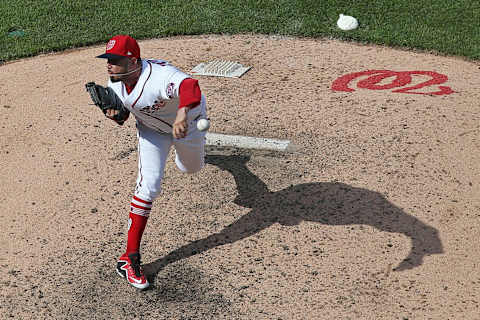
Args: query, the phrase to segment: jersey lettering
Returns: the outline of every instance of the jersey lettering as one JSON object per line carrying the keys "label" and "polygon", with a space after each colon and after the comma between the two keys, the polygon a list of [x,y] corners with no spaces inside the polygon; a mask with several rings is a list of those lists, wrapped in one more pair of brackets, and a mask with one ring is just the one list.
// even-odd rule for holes
{"label": "jersey lettering", "polygon": [[[178,88],[183,80],[190,77],[167,62],[163,60],[143,60],[143,67],[142,72],[138,81],[134,88],[130,93],[125,91],[125,86],[120,82],[109,84],[121,98],[126,107],[132,112],[138,122],[159,132],[163,132],[170,133],[176,118],[179,104],[179,97]],[[188,117],[193,119],[200,112],[200,108],[196,108],[189,111]],[[201,103],[205,103],[203,95]]]}
{"label": "jersey lettering", "polygon": [[159,100],[154,101],[154,105],[150,106],[141,107],[140,110],[141,112],[146,113],[154,113],[165,107],[166,103],[166,101],[161,99]]}

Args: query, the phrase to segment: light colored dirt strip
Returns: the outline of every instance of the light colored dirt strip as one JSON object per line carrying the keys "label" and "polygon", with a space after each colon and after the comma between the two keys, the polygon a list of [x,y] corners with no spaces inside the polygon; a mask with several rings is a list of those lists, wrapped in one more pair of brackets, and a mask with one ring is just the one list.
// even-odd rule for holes
{"label": "light colored dirt strip", "polygon": [[250,137],[235,135],[229,135],[213,133],[208,132],[206,136],[206,145],[212,146],[229,147],[233,147],[243,149],[255,149],[262,150],[283,151],[292,150],[295,148],[289,140],[285,140],[265,138],[255,137]]}

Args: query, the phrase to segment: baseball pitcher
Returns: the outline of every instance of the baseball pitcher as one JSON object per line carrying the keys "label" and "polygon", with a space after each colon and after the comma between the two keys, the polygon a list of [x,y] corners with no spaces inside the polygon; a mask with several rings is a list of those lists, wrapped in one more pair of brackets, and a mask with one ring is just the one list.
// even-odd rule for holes
{"label": "baseball pitcher", "polygon": [[127,35],[116,35],[108,41],[105,53],[97,57],[107,59],[107,70],[110,78],[106,88],[91,82],[86,84],[86,88],[95,104],[101,108],[105,116],[122,125],[131,114],[135,115],[138,140],[138,173],[135,190],[130,205],[126,251],[118,260],[116,269],[119,275],[125,278],[134,287],[145,290],[149,285],[141,266],[140,255],[140,242],[155,198],[160,194],[165,165],[170,149],[174,145],[176,166],[183,172],[194,173],[202,169],[204,165],[205,132],[199,131],[196,124],[198,120],[207,118],[205,98],[202,94],[198,82],[172,65],[162,60],[141,59],[138,41]]}

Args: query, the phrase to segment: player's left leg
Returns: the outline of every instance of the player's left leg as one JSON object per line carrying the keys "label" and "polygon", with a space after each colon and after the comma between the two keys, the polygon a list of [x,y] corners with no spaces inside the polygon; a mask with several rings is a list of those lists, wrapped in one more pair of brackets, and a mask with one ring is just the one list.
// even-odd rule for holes
{"label": "player's left leg", "polygon": [[160,134],[142,125],[138,125],[138,173],[136,189],[130,204],[126,252],[120,257],[117,263],[117,271],[119,275],[127,279],[130,284],[138,288],[143,289],[149,286],[148,282],[141,267],[140,254],[140,245],[143,233],[145,229],[152,206],[153,201],[161,191],[161,184],[165,165],[172,142],[172,135]]}

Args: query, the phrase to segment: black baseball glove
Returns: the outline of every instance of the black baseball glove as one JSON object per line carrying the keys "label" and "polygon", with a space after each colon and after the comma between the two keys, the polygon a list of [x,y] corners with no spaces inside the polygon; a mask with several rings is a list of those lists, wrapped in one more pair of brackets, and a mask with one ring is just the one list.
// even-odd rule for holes
{"label": "black baseball glove", "polygon": [[100,108],[105,115],[108,109],[113,109],[119,111],[112,119],[120,125],[124,125],[122,124],[127,120],[130,113],[128,109],[124,106],[122,102],[112,88],[108,87],[104,87],[100,85],[95,84],[95,82],[89,82],[85,85],[86,87],[86,91],[89,92],[91,98],[94,104]]}

